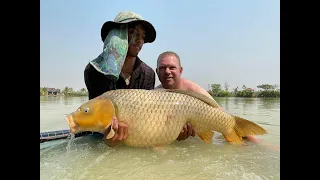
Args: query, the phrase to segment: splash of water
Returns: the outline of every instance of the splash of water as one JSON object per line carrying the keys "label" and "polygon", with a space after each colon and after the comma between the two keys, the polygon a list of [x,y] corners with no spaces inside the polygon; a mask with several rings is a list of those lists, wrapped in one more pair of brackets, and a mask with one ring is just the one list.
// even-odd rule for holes
{"label": "splash of water", "polygon": [[76,151],[77,150],[76,145],[74,142],[75,138],[75,134],[71,133],[70,133],[69,137],[66,139],[70,140],[68,142],[67,148],[66,146],[67,152],[67,153],[72,152],[72,146],[73,144],[75,148],[74,151]]}

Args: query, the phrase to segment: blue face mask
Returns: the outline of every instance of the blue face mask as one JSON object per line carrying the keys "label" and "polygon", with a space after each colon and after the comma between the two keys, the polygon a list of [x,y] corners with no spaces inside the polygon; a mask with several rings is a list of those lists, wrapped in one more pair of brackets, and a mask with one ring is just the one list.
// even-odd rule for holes
{"label": "blue face mask", "polygon": [[121,28],[115,28],[109,31],[109,32],[104,42],[103,51],[97,58],[91,61],[90,62],[91,65],[99,72],[110,77],[115,81],[117,81],[121,72],[122,67],[124,63],[128,49],[128,29],[127,25],[123,25],[119,27]]}

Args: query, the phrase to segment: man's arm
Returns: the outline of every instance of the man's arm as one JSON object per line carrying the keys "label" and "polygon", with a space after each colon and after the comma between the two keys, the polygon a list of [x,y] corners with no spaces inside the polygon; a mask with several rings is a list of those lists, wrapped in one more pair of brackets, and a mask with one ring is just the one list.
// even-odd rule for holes
{"label": "man's arm", "polygon": [[127,138],[128,134],[128,125],[122,122],[119,122],[116,117],[114,117],[112,123],[112,129],[114,130],[115,134],[112,138],[108,139],[106,139],[107,136],[111,129],[111,126],[106,129],[104,133],[104,140],[105,144],[110,147],[114,147],[118,146],[121,142]]}
{"label": "man's arm", "polygon": [[[128,125],[122,122],[118,121],[116,117],[114,117],[113,120],[112,127],[115,133],[115,135],[110,139],[106,139],[107,136],[111,129],[111,127],[110,127],[105,130],[104,137],[104,142],[110,147],[114,147],[118,146],[121,142],[127,138],[128,134]],[[142,87],[138,87],[140,88],[149,90],[154,89],[155,83],[155,75],[154,71],[150,68],[148,72],[147,70],[145,73],[144,81]]]}
{"label": "man's arm", "polygon": [[202,94],[210,98],[211,99],[213,99],[213,97],[204,89],[197,84],[189,80],[185,79],[181,79],[183,78],[180,79],[184,82],[184,87],[189,90]]}
{"label": "man's arm", "polygon": [[[192,91],[202,94],[214,100],[214,98],[204,89],[197,84],[191,81],[186,79],[182,79],[184,83],[185,88]],[[223,109],[224,108],[220,107],[218,109],[223,111]]]}

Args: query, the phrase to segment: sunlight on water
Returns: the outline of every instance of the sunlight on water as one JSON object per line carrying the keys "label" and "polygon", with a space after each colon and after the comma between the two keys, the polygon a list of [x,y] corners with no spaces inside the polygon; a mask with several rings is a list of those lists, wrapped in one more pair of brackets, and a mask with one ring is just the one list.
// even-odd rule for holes
{"label": "sunlight on water", "polygon": [[[143,179],[221,179],[280,179],[280,152],[275,147],[280,147],[280,99],[272,99],[217,98],[217,102],[228,112],[247,118],[259,124],[268,130],[268,134],[258,137],[261,141],[260,145],[248,141],[246,145],[231,145],[227,144],[221,134],[215,133],[212,144],[203,143],[199,137],[192,137],[185,141],[177,141],[161,150],[156,151],[151,148],[133,148],[122,145],[116,148],[110,148],[103,143],[102,136],[98,135],[89,135],[77,138],[71,137],[67,139],[48,142],[40,144],[40,179],[61,179],[65,180],[70,179],[126,179],[130,180]],[[59,129],[49,129],[48,126],[63,127],[66,125],[66,121],[58,121],[64,118],[65,114],[74,110],[86,100],[79,98],[74,98],[65,103],[63,98],[62,100],[40,101],[40,110],[42,114],[41,123],[41,132]],[[55,122],[54,118],[58,118]]]}

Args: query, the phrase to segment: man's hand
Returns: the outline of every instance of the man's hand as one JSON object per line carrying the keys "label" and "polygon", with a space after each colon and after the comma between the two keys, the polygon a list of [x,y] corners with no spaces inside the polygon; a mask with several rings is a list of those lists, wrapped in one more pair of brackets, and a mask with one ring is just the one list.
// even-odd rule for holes
{"label": "man's hand", "polygon": [[104,140],[106,144],[110,147],[114,147],[118,145],[121,142],[127,138],[128,134],[128,126],[124,123],[118,121],[116,117],[114,117],[112,121],[112,129],[114,130],[115,134],[112,138],[108,139],[106,139],[107,136],[111,129],[111,126],[107,127],[104,134]]}
{"label": "man's hand", "polygon": [[177,139],[178,141],[187,139],[188,138],[191,136],[195,137],[193,136],[195,136],[195,131],[191,125],[192,124],[186,123],[180,133]]}
{"label": "man's hand", "polygon": [[256,143],[259,143],[260,141],[257,137],[253,136],[245,136],[247,137],[243,137],[243,138],[248,140],[249,141]]}

